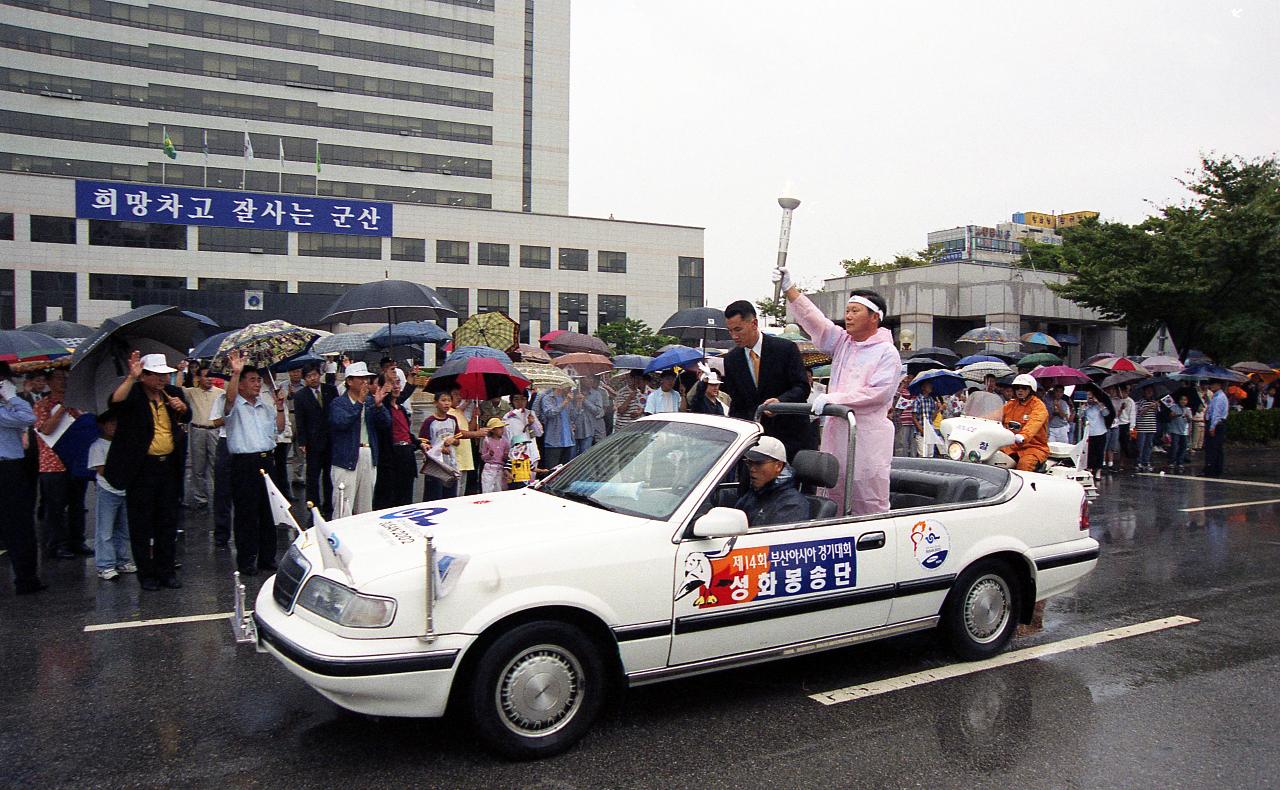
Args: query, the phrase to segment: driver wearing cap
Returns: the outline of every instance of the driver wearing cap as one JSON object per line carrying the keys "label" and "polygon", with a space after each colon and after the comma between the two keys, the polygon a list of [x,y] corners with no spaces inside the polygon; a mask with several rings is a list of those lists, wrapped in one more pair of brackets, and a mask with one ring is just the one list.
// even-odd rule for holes
{"label": "driver wearing cap", "polygon": [[1048,411],[1043,403],[1035,394],[1037,383],[1035,378],[1028,374],[1021,374],[1014,379],[1012,386],[1014,397],[1005,404],[1002,415],[1002,424],[1015,434],[1015,443],[1001,449],[1016,462],[1016,469],[1023,471],[1033,471],[1048,458]]}
{"label": "driver wearing cap", "polygon": [[735,503],[735,507],[747,513],[748,522],[751,527],[800,522],[808,519],[810,511],[809,502],[796,486],[793,474],[786,462],[786,450],[780,439],[763,435],[752,448],[746,452],[744,458],[747,464],[750,487]]}

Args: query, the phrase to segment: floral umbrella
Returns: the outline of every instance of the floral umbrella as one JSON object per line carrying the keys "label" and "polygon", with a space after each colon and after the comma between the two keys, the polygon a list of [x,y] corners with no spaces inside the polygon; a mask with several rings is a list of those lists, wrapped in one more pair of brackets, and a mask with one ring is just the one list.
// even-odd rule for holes
{"label": "floral umbrella", "polygon": [[588,376],[606,372],[613,369],[614,365],[608,357],[597,354],[577,352],[566,354],[555,359],[552,364],[566,371],[569,375]]}
{"label": "floral umbrella", "polygon": [[252,324],[228,334],[219,345],[218,350],[213,359],[213,366],[228,370],[227,355],[233,350],[238,350],[252,363],[261,366],[267,366],[298,355],[308,350],[322,333],[315,330],[299,327],[283,320],[275,319],[264,322]]}
{"label": "floral umbrella", "polygon": [[1004,330],[989,325],[964,332],[955,342],[960,342],[978,344],[993,343],[1017,344],[1019,340]]}
{"label": "floral umbrella", "polygon": [[474,315],[464,321],[455,331],[453,336],[455,346],[486,346],[505,352],[513,352],[520,346],[519,338],[520,328],[518,323],[502,312],[488,312]]}
{"label": "floral umbrella", "polygon": [[574,384],[572,378],[561,369],[549,364],[530,362],[517,362],[512,366],[528,379],[536,387],[540,389],[547,389],[559,387],[570,387]]}
{"label": "floral umbrella", "polygon": [[551,358],[546,351],[535,345],[521,343],[512,355],[513,360],[518,358],[518,361],[531,362],[536,362],[546,364],[551,363]]}

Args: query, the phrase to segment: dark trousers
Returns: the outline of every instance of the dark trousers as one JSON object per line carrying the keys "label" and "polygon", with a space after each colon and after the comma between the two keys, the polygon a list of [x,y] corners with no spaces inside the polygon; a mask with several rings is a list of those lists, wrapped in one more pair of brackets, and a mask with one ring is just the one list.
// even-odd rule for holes
{"label": "dark trousers", "polygon": [[1209,435],[1207,428],[1204,443],[1204,474],[1210,476],[1219,476],[1223,474],[1226,431],[1225,421],[1221,421],[1214,429],[1213,435]]}
{"label": "dark trousers", "polygon": [[267,567],[274,563],[276,551],[276,530],[261,472],[265,471],[274,478],[274,450],[261,453],[232,454],[231,459],[232,486],[235,492],[234,519],[234,535],[236,550],[236,564],[242,570],[256,566]]}
{"label": "dark trousers", "polygon": [[231,457],[225,436],[217,440],[214,474],[213,513],[214,521],[214,542],[225,543],[230,540],[231,534],[233,504],[231,482]]}
{"label": "dark trousers", "polygon": [[571,460],[573,449],[572,447],[558,447],[546,445],[543,451],[541,458],[540,466],[545,469],[550,470],[556,466]]}
{"label": "dark trousers", "polygon": [[1133,426],[1121,424],[1119,432],[1120,449],[1123,457],[1132,459],[1134,457],[1136,441],[1132,440],[1131,427]]}
{"label": "dark trousers", "polygon": [[148,579],[163,580],[174,575],[176,534],[180,513],[182,466],[183,460],[176,452],[165,456],[146,456],[135,478],[126,491],[126,505],[132,551],[140,582]]}
{"label": "dark trousers", "polygon": [[290,486],[288,463],[290,453],[293,447],[292,443],[278,443],[274,455],[274,470],[272,478],[277,487],[286,498],[292,500],[292,494]]}
{"label": "dark trousers", "polygon": [[[389,471],[390,482],[388,507],[407,505],[414,501],[414,490],[417,478],[417,463],[415,445],[409,444],[395,446],[391,448]],[[381,481],[381,472],[379,477]]]}
{"label": "dark trousers", "polygon": [[85,542],[85,500],[87,481],[73,476],[69,471],[56,472],[43,472],[39,474],[39,489],[43,504],[43,541],[47,551],[52,552],[60,547],[69,548],[82,546]]}
{"label": "dark trousers", "polygon": [[324,518],[328,520],[332,518],[333,486],[330,470],[331,465],[329,449],[321,451],[310,450],[306,453],[305,468],[306,483],[305,488],[306,499],[317,507]]}
{"label": "dark trousers", "polygon": [[380,451],[379,461],[376,467],[376,476],[372,498],[372,510],[379,510],[392,506],[393,472],[394,465],[389,451],[384,449]]}
{"label": "dark trousers", "polygon": [[0,515],[0,533],[12,564],[16,589],[21,591],[39,586],[38,571],[37,544],[34,522],[34,490],[23,459],[10,460],[0,460],[0,491],[5,491],[5,503]]}
{"label": "dark trousers", "polygon": [[1107,441],[1107,435],[1106,433],[1095,436],[1088,436],[1086,469],[1096,472],[1102,468],[1104,457],[1104,453]]}
{"label": "dark trousers", "polygon": [[423,498],[423,502],[451,498],[457,496],[458,486],[458,482],[450,482],[446,484],[439,479],[430,475],[424,475]]}

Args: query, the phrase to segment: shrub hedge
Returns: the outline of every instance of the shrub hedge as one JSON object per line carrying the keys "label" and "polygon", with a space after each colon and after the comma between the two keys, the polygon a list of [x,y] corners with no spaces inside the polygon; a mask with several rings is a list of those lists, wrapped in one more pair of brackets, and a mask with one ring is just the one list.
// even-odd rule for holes
{"label": "shrub hedge", "polygon": [[1280,409],[1236,411],[1230,412],[1227,419],[1227,438],[1229,443],[1242,443],[1257,444],[1280,440]]}

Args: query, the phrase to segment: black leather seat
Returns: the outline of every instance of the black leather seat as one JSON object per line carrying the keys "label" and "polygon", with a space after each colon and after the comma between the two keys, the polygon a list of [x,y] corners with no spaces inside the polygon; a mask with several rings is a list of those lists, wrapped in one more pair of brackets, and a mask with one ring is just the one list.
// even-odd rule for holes
{"label": "black leather seat", "polygon": [[[798,483],[811,485],[816,487],[829,488],[836,486],[839,476],[839,463],[833,455],[820,451],[802,450],[797,452],[791,463]],[[807,494],[806,498],[810,501],[810,520],[816,520],[833,518],[840,514],[837,503],[825,497]]]}
{"label": "black leather seat", "polygon": [[890,483],[891,491],[890,497],[892,509],[972,502],[979,500],[980,481],[975,478],[946,472],[896,468],[891,471]]}

